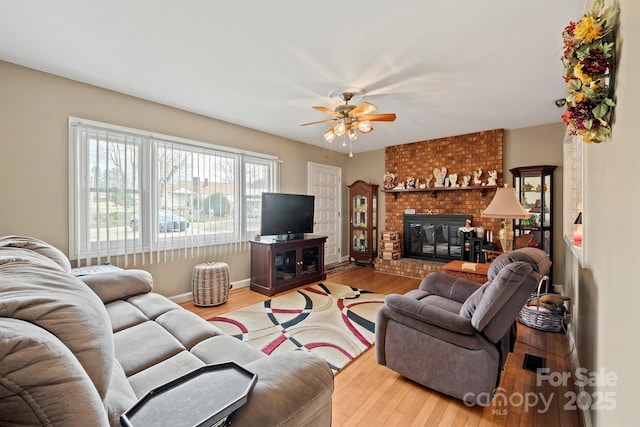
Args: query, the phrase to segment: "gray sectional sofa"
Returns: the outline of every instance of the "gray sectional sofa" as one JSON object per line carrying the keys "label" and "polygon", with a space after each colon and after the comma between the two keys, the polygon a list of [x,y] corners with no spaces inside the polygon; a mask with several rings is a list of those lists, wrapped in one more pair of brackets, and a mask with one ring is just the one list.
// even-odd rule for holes
{"label": "gray sectional sofa", "polygon": [[[141,269],[84,276],[82,280],[72,275],[69,261],[59,250],[42,241],[28,237],[0,236],[0,425],[103,426],[120,426],[120,416],[149,391],[204,365],[233,361],[257,375],[258,380],[246,403],[233,416],[233,426],[327,426],[331,424],[333,374],[325,361],[310,353],[300,352],[268,356],[232,337],[224,335],[220,330],[161,295],[152,293],[152,277]],[[185,412],[190,409],[185,401]]]}

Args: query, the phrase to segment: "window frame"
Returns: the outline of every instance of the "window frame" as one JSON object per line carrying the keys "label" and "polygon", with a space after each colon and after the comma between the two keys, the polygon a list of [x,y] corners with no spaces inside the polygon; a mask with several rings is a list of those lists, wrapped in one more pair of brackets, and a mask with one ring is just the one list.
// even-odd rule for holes
{"label": "window frame", "polygon": [[[206,246],[224,245],[241,243],[251,239],[256,231],[248,228],[249,224],[256,224],[255,217],[251,222],[248,217],[246,172],[249,164],[258,164],[267,168],[268,176],[264,182],[266,188],[255,191],[279,191],[279,162],[276,156],[239,149],[211,143],[69,116],[68,123],[69,153],[69,200],[70,260],[76,260],[105,258],[174,250],[187,251]],[[159,209],[174,209],[173,201],[171,206],[160,206],[161,192],[159,177],[160,161],[158,151],[169,143],[172,150],[184,150],[188,157],[199,160],[208,156],[228,156],[233,159],[232,206],[233,229],[230,233],[202,232],[173,236],[161,238],[155,211]],[[91,186],[89,170],[92,164],[89,154],[90,144],[83,144],[78,131],[82,128],[133,138],[138,148],[137,170],[138,174],[136,186],[139,200],[138,208],[132,208],[131,212],[140,216],[140,235],[130,239],[126,235],[128,213],[125,202],[124,220],[125,226],[125,237],[91,242],[90,206],[93,192],[99,196],[100,190]],[[200,218],[200,206],[196,217]],[[124,142],[123,151],[128,146]],[[99,214],[104,212],[97,207]],[[124,188],[125,195],[128,190]]]}

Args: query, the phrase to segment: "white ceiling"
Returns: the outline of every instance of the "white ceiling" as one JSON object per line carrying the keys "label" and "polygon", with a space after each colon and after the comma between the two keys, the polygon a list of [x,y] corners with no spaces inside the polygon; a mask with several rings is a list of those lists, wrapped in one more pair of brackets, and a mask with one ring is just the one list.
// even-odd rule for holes
{"label": "white ceiling", "polygon": [[[329,93],[351,87],[365,92],[364,100],[378,106],[378,113],[397,113],[394,123],[374,123],[375,130],[354,142],[353,152],[370,151],[381,147],[498,128],[512,129],[560,121],[562,112],[553,101],[564,96],[561,32],[570,20],[578,20],[584,11],[584,0],[352,0],[348,1],[320,0],[117,0],[103,1],[73,0],[0,0],[0,59],[305,143],[326,146],[322,136],[330,123],[301,127],[302,123],[322,120],[330,117],[310,107],[317,105],[333,109],[339,103],[329,98]],[[332,148],[346,152],[336,141]]]}

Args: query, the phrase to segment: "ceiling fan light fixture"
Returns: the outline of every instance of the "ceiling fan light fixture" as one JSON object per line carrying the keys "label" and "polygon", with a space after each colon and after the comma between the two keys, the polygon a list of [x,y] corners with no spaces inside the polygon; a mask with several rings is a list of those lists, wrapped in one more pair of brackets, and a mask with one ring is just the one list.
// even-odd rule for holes
{"label": "ceiling fan light fixture", "polygon": [[333,130],[333,128],[331,128],[325,132],[324,135],[324,139],[325,139],[327,143],[332,143],[336,137],[336,135]]}
{"label": "ceiling fan light fixture", "polygon": [[357,128],[360,132],[365,133],[367,133],[371,131],[372,129],[371,122],[367,120],[363,121],[358,121],[357,124]]}
{"label": "ceiling fan light fixture", "polygon": [[351,141],[355,141],[358,137],[356,132],[355,129],[356,128],[350,127],[348,130],[348,135]]}
{"label": "ceiling fan light fixture", "polygon": [[330,94],[331,99],[336,100],[340,99],[344,104],[339,105],[333,110],[320,106],[311,107],[314,109],[324,113],[329,114],[331,118],[314,122],[302,124],[304,126],[328,122],[336,123],[324,132],[323,136],[326,142],[330,144],[338,137],[342,137],[342,146],[347,148],[347,137],[348,135],[349,157],[353,157],[352,145],[358,138],[358,133],[367,134],[373,130],[371,122],[376,121],[393,122],[396,118],[395,113],[375,114],[371,114],[378,109],[376,106],[365,101],[359,105],[355,105],[356,100],[361,100],[364,96],[364,90],[345,90],[341,91],[332,91]]}

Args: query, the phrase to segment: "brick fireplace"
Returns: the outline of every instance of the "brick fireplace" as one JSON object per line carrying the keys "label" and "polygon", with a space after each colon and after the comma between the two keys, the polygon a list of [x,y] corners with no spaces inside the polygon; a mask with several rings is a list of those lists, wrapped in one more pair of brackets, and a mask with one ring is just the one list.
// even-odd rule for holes
{"label": "brick fireplace", "polygon": [[[434,168],[446,167],[449,174],[457,174],[460,184],[464,175],[473,175],[473,171],[482,170],[481,180],[486,184],[489,170],[496,170],[498,174],[498,185],[503,185],[503,143],[504,131],[500,129],[492,130],[389,147],[385,147],[385,170],[396,174],[396,183],[403,182],[412,177],[424,182],[427,177],[433,177]],[[386,203],[385,216],[385,231],[399,231],[404,242],[403,220],[407,210],[415,210],[416,215],[426,214],[441,215],[467,215],[472,217],[472,227],[482,226],[487,230],[492,230],[495,236],[502,225],[499,219],[481,218],[480,214],[491,201],[495,193],[495,188],[477,189],[453,191],[382,193]],[[440,271],[441,263],[432,261],[403,258],[396,260],[387,260],[377,259],[375,267],[379,271],[406,276],[421,277],[432,271]]]}

